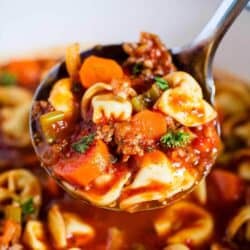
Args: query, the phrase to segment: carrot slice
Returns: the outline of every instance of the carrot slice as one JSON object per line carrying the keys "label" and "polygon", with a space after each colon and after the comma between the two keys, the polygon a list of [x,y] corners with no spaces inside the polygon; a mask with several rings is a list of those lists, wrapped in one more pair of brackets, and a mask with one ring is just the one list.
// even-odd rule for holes
{"label": "carrot slice", "polygon": [[16,76],[17,79],[20,84],[27,87],[32,87],[36,86],[39,82],[40,81],[41,69],[39,63],[39,62],[31,60],[23,60],[19,61],[14,61],[10,63],[7,67],[8,72],[9,72]]}
{"label": "carrot slice", "polygon": [[110,161],[110,156],[106,145],[102,140],[97,140],[90,148],[87,152],[83,154],[75,153],[71,158],[67,159],[62,159],[53,167],[55,174],[61,177],[65,180],[75,185],[84,186],[88,185],[92,181],[103,173],[105,169],[108,165]]}
{"label": "carrot slice", "polygon": [[101,82],[110,83],[112,79],[115,79],[122,78],[123,74],[123,71],[121,67],[116,61],[109,59],[99,57],[95,56],[91,56],[84,60],[79,73],[82,85],[87,88],[94,84],[94,83]]}
{"label": "carrot slice", "polygon": [[143,110],[133,116],[132,121],[133,126],[136,132],[138,132],[142,134],[147,138],[154,139],[156,139],[160,137],[165,133],[167,129],[167,125],[165,117],[162,114],[148,110]]}
{"label": "carrot slice", "polygon": [[11,220],[7,220],[4,222],[3,233],[0,237],[0,244],[4,245],[8,245],[16,236],[18,236],[20,230],[18,230],[19,224]]}

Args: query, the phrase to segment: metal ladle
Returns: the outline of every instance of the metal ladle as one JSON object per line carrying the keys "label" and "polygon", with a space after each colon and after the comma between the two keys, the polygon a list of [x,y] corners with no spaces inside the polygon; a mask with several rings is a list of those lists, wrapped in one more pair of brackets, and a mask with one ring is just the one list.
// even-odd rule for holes
{"label": "metal ladle", "polygon": [[[198,36],[188,45],[183,47],[170,49],[173,57],[173,60],[178,69],[188,72],[198,81],[202,88],[205,99],[212,104],[214,103],[215,87],[212,72],[212,65],[214,56],[219,43],[230,26],[236,18],[241,12],[248,2],[248,0],[223,0],[213,16]],[[32,106],[38,101],[48,99],[51,88],[57,80],[68,76],[65,64],[65,60],[54,67],[48,74],[38,87],[34,96]],[[89,56],[92,55],[113,59],[121,63],[129,56],[123,50],[122,44],[117,45],[111,45],[97,46],[85,51],[81,52],[81,59],[83,60]],[[33,146],[38,156],[40,155],[35,140],[36,135],[39,131],[37,123],[30,115],[30,130]],[[57,180],[62,187],[68,192],[72,194],[64,185],[60,180]],[[50,175],[53,175],[50,170],[46,168]]]}

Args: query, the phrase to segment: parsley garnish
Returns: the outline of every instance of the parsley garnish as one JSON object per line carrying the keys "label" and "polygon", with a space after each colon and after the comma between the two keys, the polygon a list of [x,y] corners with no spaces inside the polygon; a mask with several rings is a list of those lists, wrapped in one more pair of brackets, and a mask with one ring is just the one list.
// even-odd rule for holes
{"label": "parsley garnish", "polygon": [[163,147],[169,148],[182,147],[190,143],[191,139],[190,133],[189,133],[182,131],[177,131],[175,132],[171,131],[169,132],[168,132],[164,135],[161,137],[160,142]]}
{"label": "parsley garnish", "polygon": [[85,136],[81,139],[73,144],[72,143],[72,147],[76,152],[81,153],[85,153],[86,151],[92,143],[94,141],[95,135],[93,132],[92,134],[91,134],[87,136]]}
{"label": "parsley garnish", "polygon": [[168,89],[169,88],[169,84],[168,83],[164,78],[160,77],[156,77],[153,79],[157,82],[155,82],[158,87],[162,90],[163,90],[163,91]]}
{"label": "parsley garnish", "polygon": [[17,80],[15,75],[12,74],[6,71],[2,71],[4,72],[0,72],[0,85],[5,86],[10,86],[15,85]]}
{"label": "parsley garnish", "polygon": [[132,71],[133,75],[139,75],[143,69],[143,64],[141,63],[138,63],[134,64]]}
{"label": "parsley garnish", "polygon": [[22,210],[22,216],[25,217],[30,214],[34,213],[35,211],[34,203],[33,198],[32,196],[31,198],[30,198],[23,203],[22,202],[20,206]]}

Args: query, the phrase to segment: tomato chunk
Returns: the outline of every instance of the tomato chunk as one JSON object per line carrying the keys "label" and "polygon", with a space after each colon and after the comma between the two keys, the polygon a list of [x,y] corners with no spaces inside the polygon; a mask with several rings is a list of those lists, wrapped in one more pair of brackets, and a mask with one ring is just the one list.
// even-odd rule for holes
{"label": "tomato chunk", "polygon": [[235,174],[230,172],[226,170],[218,169],[214,170],[213,170],[208,179],[208,192],[210,200],[216,205],[222,205],[231,204],[238,201],[243,197],[244,192],[244,184],[241,178]]}
{"label": "tomato chunk", "polygon": [[16,76],[20,84],[27,87],[32,87],[36,86],[39,82],[41,73],[41,69],[39,63],[39,62],[31,60],[22,60],[20,61],[14,61],[9,64],[7,68],[7,70],[11,73]]}
{"label": "tomato chunk", "polygon": [[105,143],[101,140],[97,140],[88,150],[87,152],[82,154],[76,153],[68,159],[60,159],[58,163],[53,167],[55,173],[60,176],[65,180],[75,185],[84,186],[88,185],[89,183],[102,174],[103,174],[110,161],[110,155],[107,147]]}

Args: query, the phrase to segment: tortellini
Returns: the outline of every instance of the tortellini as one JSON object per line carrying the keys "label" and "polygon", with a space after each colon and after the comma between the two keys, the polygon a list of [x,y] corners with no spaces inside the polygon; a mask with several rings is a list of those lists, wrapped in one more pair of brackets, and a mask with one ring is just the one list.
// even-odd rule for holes
{"label": "tortellini", "polygon": [[[65,182],[64,184],[68,189],[68,190],[86,198],[88,201],[94,204],[99,206],[103,206],[110,205],[116,201],[121,194],[124,186],[130,178],[131,174],[128,170],[125,170],[118,174],[120,175],[110,174],[106,174],[102,175],[95,180],[95,189],[86,191],[86,192],[81,190],[77,190],[72,186],[69,184]],[[105,190],[105,192],[98,192],[99,188],[101,190]]]}
{"label": "tortellini", "polygon": [[49,250],[49,248],[46,243],[45,241],[46,237],[44,226],[42,222],[35,220],[31,220],[27,222],[23,235],[23,242],[30,248],[36,250]]}
{"label": "tortellini", "polygon": [[78,76],[78,71],[80,67],[81,62],[80,55],[80,45],[77,43],[75,43],[67,47],[66,51],[65,60],[67,70],[71,78],[76,78],[77,74]]}
{"label": "tortellini", "polygon": [[180,168],[176,169],[172,164],[165,154],[160,151],[156,150],[145,154],[141,157],[138,157],[137,163],[139,170],[134,179],[132,183],[125,188],[124,192],[126,197],[121,199],[120,206],[123,209],[129,210],[133,211],[133,206],[148,201],[163,201],[168,198],[179,192],[184,191],[190,188],[194,185],[195,181],[195,176],[188,172],[188,170],[184,168]]}
{"label": "tortellini", "polygon": [[72,118],[75,115],[76,109],[73,92],[71,92],[72,82],[70,78],[63,78],[55,83],[50,93],[49,99],[50,104],[54,107],[56,111],[60,111],[64,112],[65,116]]}
{"label": "tortellini", "polygon": [[109,92],[112,90],[112,86],[108,84],[99,82],[101,83],[97,83],[87,89],[84,94],[81,101],[81,112],[83,119],[87,120],[87,117],[89,106],[93,97],[98,94],[102,93]]}
{"label": "tortellini", "polygon": [[0,206],[7,205],[5,201],[9,201],[8,206],[13,204],[16,202],[24,202],[28,200],[26,199],[32,198],[37,214],[41,204],[41,189],[40,184],[37,178],[27,170],[21,169],[15,169],[17,170],[12,170],[4,172],[5,173],[0,174]]}
{"label": "tortellini", "polygon": [[26,146],[30,144],[28,121],[29,111],[31,103],[32,98],[32,94],[28,91],[19,87],[13,86],[11,87],[0,87],[0,106],[2,106],[0,112],[1,123],[0,126],[3,133],[5,137],[6,142],[10,145],[16,146],[18,147],[22,147]]}
{"label": "tortellini", "polygon": [[154,108],[159,110],[165,114],[170,116],[176,120],[180,123],[185,126],[191,127],[201,125],[210,121],[216,118],[217,114],[215,110],[203,99],[201,88],[194,78],[187,73],[183,72],[173,72],[165,77],[171,88],[165,91],[158,100],[154,106]]}
{"label": "tortellini", "polygon": [[[214,226],[212,217],[207,211],[200,207],[190,202],[184,201],[180,201],[170,206],[165,208],[157,217],[154,222],[154,226],[157,233],[160,237],[165,237],[168,244],[173,244],[190,242],[191,246],[197,247],[201,246],[207,242],[210,238],[212,234]],[[194,218],[191,221],[190,218]]]}
{"label": "tortellini", "polygon": [[132,106],[131,102],[113,94],[105,94],[96,96],[92,99],[93,113],[93,117],[92,119],[94,123],[98,123],[101,121],[106,120],[125,121],[129,119],[131,117],[132,113]]}
{"label": "tortellini", "polygon": [[87,117],[88,111],[90,103],[93,109],[93,114],[92,119],[94,123],[99,123],[103,121],[111,120],[120,121],[125,121],[131,118],[132,112],[132,105],[130,101],[118,95],[112,94],[112,86],[104,83],[97,83],[87,89],[82,99],[81,104],[81,110],[82,116],[86,121]]}
{"label": "tortellini", "polygon": [[69,238],[76,237],[80,237],[81,239],[81,244],[84,244],[92,240],[95,234],[95,232],[93,228],[82,220],[82,219],[73,213],[61,211],[57,205],[53,205],[50,209],[48,215],[48,227],[52,237],[52,239],[54,243],[57,248],[63,248],[67,247],[67,241]]}

